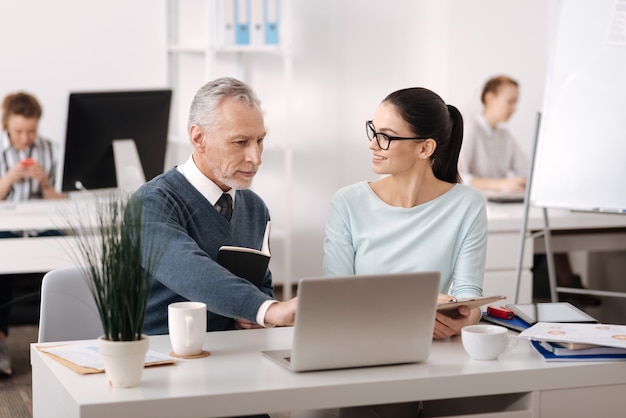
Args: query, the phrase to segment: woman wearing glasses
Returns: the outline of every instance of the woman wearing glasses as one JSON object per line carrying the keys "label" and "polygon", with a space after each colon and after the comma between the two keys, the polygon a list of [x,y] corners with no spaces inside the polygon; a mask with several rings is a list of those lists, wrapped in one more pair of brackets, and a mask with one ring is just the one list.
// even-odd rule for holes
{"label": "woman wearing glasses", "polygon": [[[332,199],[326,230],[324,249],[324,274],[329,276],[421,271],[441,271],[440,299],[473,297],[481,295],[486,254],[487,222],[485,202],[479,191],[461,184],[457,168],[463,133],[463,120],[456,107],[447,104],[435,93],[425,88],[408,88],[391,93],[379,105],[372,120],[365,123],[372,157],[371,162],[374,173],[385,176],[373,182],[363,181],[340,189]],[[444,338],[458,334],[463,326],[479,322],[481,310],[462,307],[452,317],[437,313],[433,338]]]}
{"label": "woman wearing glasses", "polygon": [[[384,177],[372,182],[363,181],[340,189],[331,200],[324,245],[324,274],[329,276],[424,271],[437,271],[441,272],[440,301],[481,295],[486,253],[487,223],[485,202],[480,192],[461,184],[457,166],[462,141],[463,125],[461,114],[454,106],[446,105],[438,95],[426,88],[408,88],[391,93],[379,105],[372,120],[365,122],[373,171]],[[357,418],[420,417],[421,402],[398,403],[328,410],[299,411],[291,417],[305,418],[353,417]],[[451,317],[437,312],[433,338],[443,338],[460,333],[462,327],[480,321],[480,310],[461,307]]]}

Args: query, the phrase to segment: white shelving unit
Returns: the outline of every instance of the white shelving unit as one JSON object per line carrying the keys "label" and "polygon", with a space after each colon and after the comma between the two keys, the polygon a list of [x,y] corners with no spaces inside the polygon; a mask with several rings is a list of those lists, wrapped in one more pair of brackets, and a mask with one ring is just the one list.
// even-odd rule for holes
{"label": "white shelving unit", "polygon": [[[292,86],[292,53],[290,40],[291,0],[274,0],[279,6],[279,43],[275,45],[242,45],[226,44],[220,31],[224,24],[224,6],[234,0],[168,0],[168,79],[173,92],[171,131],[171,149],[178,150],[178,159],[181,163],[191,151],[187,138],[186,127],[189,105],[197,89],[208,81],[223,76],[235,77],[250,84],[257,92],[262,100],[268,134],[263,157],[263,165],[251,188],[262,197],[270,209],[273,223],[271,237],[272,260],[270,264],[276,285],[283,285],[283,299],[292,298],[292,287],[295,282],[292,277],[293,172],[293,151],[290,139],[290,93]],[[251,0],[248,4],[258,7],[264,0]]]}

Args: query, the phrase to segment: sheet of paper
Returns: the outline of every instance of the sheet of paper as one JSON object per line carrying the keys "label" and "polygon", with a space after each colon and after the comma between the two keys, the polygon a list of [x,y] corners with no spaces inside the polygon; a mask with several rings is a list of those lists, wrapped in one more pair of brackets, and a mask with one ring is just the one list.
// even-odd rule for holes
{"label": "sheet of paper", "polygon": [[[97,345],[92,342],[90,343],[80,343],[49,347],[40,347],[40,350],[57,356],[77,365],[94,369],[103,370],[104,366]],[[146,353],[145,364],[148,365],[153,363],[170,362],[174,362],[177,360],[172,357],[150,350]]]}
{"label": "sheet of paper", "polygon": [[570,323],[556,323],[540,322],[521,332],[519,337],[543,341],[565,342],[588,343],[602,346],[626,348],[626,325],[598,324]]}

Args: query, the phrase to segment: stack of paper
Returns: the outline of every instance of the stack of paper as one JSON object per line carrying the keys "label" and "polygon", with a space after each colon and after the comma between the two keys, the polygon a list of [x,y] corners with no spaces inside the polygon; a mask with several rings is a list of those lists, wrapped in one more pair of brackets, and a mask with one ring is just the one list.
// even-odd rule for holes
{"label": "stack of paper", "polygon": [[571,323],[555,323],[539,322],[520,333],[519,337],[529,339],[536,350],[543,356],[546,361],[593,361],[626,360],[626,325]]}

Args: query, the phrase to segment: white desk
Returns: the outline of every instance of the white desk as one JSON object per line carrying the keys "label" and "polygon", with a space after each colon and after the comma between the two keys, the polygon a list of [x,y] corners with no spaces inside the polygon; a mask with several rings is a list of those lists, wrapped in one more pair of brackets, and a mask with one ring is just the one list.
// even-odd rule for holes
{"label": "white desk", "polygon": [[[559,209],[548,209],[548,220],[552,235],[553,250],[557,252],[580,251],[626,251],[626,215],[585,213]],[[507,303],[512,303],[515,272],[523,215],[523,204],[503,204],[489,203],[487,208],[488,216],[488,246],[484,288],[484,294],[502,294],[508,297]],[[543,238],[525,239],[525,245],[519,296],[519,303],[527,303],[532,301],[532,275],[531,271],[534,253],[545,253]],[[527,227],[529,231],[540,231],[545,227],[541,208],[532,207],[529,214]]]}
{"label": "white desk", "polygon": [[[56,268],[72,266],[76,264],[73,252],[77,250],[76,239],[68,236],[60,237],[31,237],[4,239],[0,239],[0,274],[46,272]],[[79,212],[87,221],[94,210],[93,200],[76,198],[68,200],[58,200],[30,201],[16,204],[4,202],[0,204],[0,231],[35,231],[68,229],[68,217]]]}
{"label": "white desk", "polygon": [[[502,294],[508,297],[508,302],[512,302],[516,262],[523,211],[523,204],[499,204],[489,203],[488,208],[488,227],[489,231],[484,290],[484,294]],[[626,232],[613,233],[617,230],[626,228],[626,215],[584,213],[549,209],[549,220],[551,228],[554,232],[553,243],[557,251],[587,250],[602,251],[618,250],[626,251]],[[67,237],[38,237],[18,239],[0,239],[0,274],[13,273],[44,272],[57,268],[76,265],[71,253],[76,246],[75,240]],[[76,201],[82,199],[84,203],[93,202],[82,193],[67,201],[26,202],[16,205],[0,203],[0,230],[55,229],[67,224],[67,209],[76,210]],[[532,298],[532,256],[534,252],[543,252],[543,239],[527,239],[525,247],[519,299],[521,303],[530,302]],[[540,208],[531,208],[527,227],[531,230],[543,229],[543,218]],[[569,234],[558,236],[559,232],[570,232],[578,229],[579,234]],[[86,204],[86,214],[92,206]]]}
{"label": "white desk", "polygon": [[[34,418],[113,417],[210,417],[419,400],[425,401],[426,416],[456,416],[521,418],[526,417],[623,417],[623,395],[626,391],[626,362],[588,363],[546,363],[523,339],[512,351],[501,356],[499,360],[484,362],[472,360],[464,353],[458,337],[445,341],[434,341],[429,361],[420,364],[302,373],[292,373],[262,356],[260,351],[266,349],[282,349],[291,347],[292,329],[287,328],[206,333],[204,348],[213,354],[205,359],[179,361],[176,365],[144,369],[141,386],[129,389],[114,389],[107,386],[104,374],[81,376],[38,351],[35,344],[31,345],[31,354]],[[171,349],[168,336],[150,337],[150,349],[167,354]]]}

